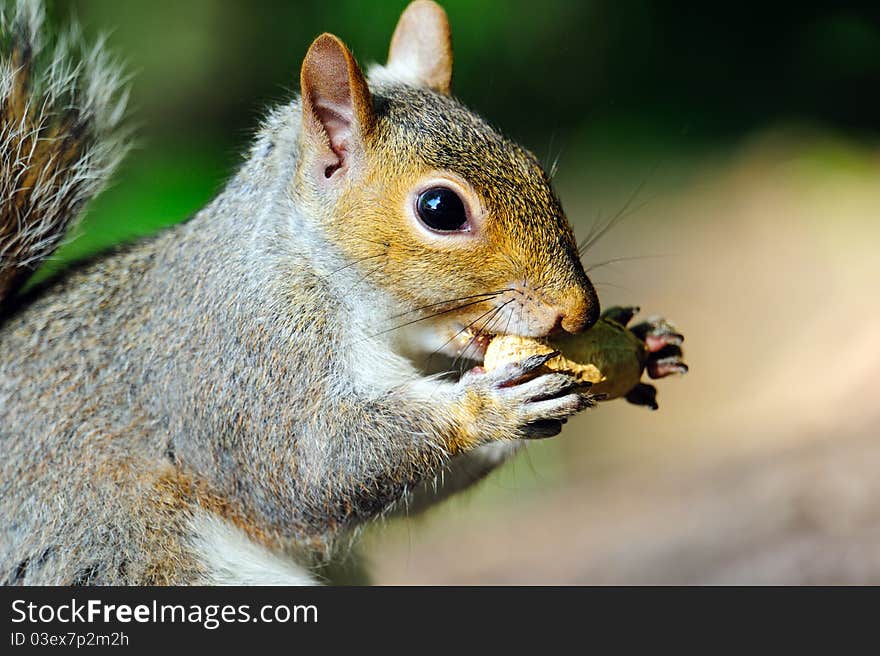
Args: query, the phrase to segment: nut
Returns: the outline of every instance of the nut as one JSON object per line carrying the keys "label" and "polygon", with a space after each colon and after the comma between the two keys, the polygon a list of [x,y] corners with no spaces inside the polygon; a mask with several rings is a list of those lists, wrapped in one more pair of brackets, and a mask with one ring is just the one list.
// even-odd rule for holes
{"label": "nut", "polygon": [[549,370],[567,373],[581,381],[593,383],[593,392],[604,395],[609,399],[623,396],[639,383],[647,357],[645,345],[632,333],[620,324],[603,317],[590,330],[576,335],[568,334],[539,339],[506,335],[492,337],[486,351],[483,367],[490,371],[510,362],[518,361],[530,356],[560,351],[561,355],[548,361],[544,366]]}

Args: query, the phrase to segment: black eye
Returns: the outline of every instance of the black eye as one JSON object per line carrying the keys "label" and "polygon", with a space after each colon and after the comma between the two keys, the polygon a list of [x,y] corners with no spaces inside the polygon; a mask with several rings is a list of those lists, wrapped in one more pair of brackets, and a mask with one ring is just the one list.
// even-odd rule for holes
{"label": "black eye", "polygon": [[464,205],[457,193],[445,187],[433,187],[421,193],[417,200],[417,212],[419,217],[426,226],[437,231],[458,231],[466,227],[467,219]]}

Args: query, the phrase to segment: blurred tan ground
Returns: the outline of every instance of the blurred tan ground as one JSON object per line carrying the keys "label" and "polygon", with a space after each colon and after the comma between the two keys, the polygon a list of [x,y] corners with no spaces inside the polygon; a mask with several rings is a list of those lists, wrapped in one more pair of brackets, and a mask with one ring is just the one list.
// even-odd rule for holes
{"label": "blurred tan ground", "polygon": [[[686,354],[692,370],[684,379],[660,381],[660,409],[656,414],[616,401],[576,419],[558,439],[531,445],[528,452],[479,487],[420,517],[391,521],[368,535],[365,548],[376,583],[880,583],[880,389],[880,310],[877,287],[880,276],[880,150],[805,131],[776,131],[751,138],[728,156],[702,161],[668,185],[662,182],[664,170],[675,167],[675,155],[646,186],[647,204],[606,236],[586,258],[587,264],[618,256],[663,255],[600,268],[593,272],[604,304],[638,303],[645,313],[661,313],[674,320],[686,335]],[[633,186],[611,185],[588,169],[560,174],[559,191],[578,232],[585,235],[598,205],[608,215],[623,205]]]}

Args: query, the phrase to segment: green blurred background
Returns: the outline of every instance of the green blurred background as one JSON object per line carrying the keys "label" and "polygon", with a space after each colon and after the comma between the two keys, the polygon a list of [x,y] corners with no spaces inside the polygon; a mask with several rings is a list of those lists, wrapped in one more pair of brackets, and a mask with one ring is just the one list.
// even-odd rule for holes
{"label": "green blurred background", "polygon": [[[453,28],[456,95],[548,163],[558,162],[557,188],[577,231],[583,234],[621,209],[637,190],[627,218],[587,255],[588,265],[619,257],[637,258],[591,271],[604,303],[635,303],[678,320],[693,370],[684,380],[662,381],[659,413],[612,403],[572,423],[561,438],[536,445],[480,488],[423,517],[393,521],[369,533],[364,549],[379,582],[551,582],[880,582],[880,526],[876,386],[880,352],[876,337],[880,184],[880,9],[833,3],[796,8],[768,3],[709,3],[450,0],[444,3]],[[75,14],[90,35],[109,30],[109,43],[133,72],[131,114],[138,141],[112,186],[90,209],[76,239],[61,250],[44,272],[96,250],[182,220],[212,197],[230,174],[267,104],[288,99],[296,90],[300,60],[316,34],[331,30],[348,43],[363,64],[383,60],[402,2],[334,2],[77,0],[49,6],[56,24]]]}

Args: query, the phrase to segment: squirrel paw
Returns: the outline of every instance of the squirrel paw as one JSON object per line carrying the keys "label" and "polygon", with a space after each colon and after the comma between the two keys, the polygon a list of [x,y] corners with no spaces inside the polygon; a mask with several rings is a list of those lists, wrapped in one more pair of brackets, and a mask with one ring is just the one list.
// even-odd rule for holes
{"label": "squirrel paw", "polygon": [[489,440],[520,439],[540,439],[557,435],[568,418],[594,404],[594,397],[589,392],[590,384],[581,382],[568,374],[547,372],[541,368],[547,361],[557,356],[558,352],[529,357],[509,364],[487,373],[482,367],[477,367],[466,373],[458,383],[463,393],[461,402],[468,419],[465,441],[472,444]]}
{"label": "squirrel paw", "polygon": [[675,328],[673,324],[659,316],[652,316],[645,321],[632,327],[631,331],[644,342],[649,354],[646,369],[652,379],[662,378],[674,374],[682,374],[687,373],[688,367],[683,361],[682,345],[684,338]]}
{"label": "squirrel paw", "polygon": [[[659,316],[650,316],[645,320],[628,328],[637,338],[643,342],[648,355],[645,368],[650,378],[657,379],[676,374],[680,375],[688,372],[688,367],[683,360],[682,344],[685,338],[671,322]],[[657,409],[658,405],[656,399],[657,391],[654,386],[646,383],[640,383],[624,396],[631,403]],[[613,307],[606,311],[603,316],[626,326],[635,314],[639,312],[639,307],[632,306],[628,307]]]}

